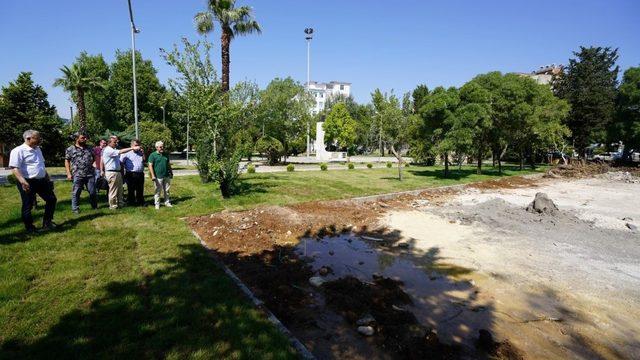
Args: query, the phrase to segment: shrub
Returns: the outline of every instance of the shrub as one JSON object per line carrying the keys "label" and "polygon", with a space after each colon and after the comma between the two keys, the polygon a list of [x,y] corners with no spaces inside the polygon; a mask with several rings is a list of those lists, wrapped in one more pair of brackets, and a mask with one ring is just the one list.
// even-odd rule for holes
{"label": "shrub", "polygon": [[286,168],[288,172],[293,172],[295,168],[296,167],[292,164],[288,164]]}
{"label": "shrub", "polygon": [[392,163],[391,161],[387,161],[386,166],[387,168],[391,168],[392,167]]}
{"label": "shrub", "polygon": [[354,164],[349,162],[348,165],[348,169],[354,169]]}
{"label": "shrub", "polygon": [[14,185],[18,183],[16,176],[12,173],[7,176],[7,182]]}
{"label": "shrub", "polygon": [[327,164],[325,163],[321,163],[320,165],[320,169],[323,171],[327,171],[328,167],[327,169]]}
{"label": "shrub", "polygon": [[405,162],[404,165],[404,167],[409,167],[410,166],[409,162]]}
{"label": "shrub", "polygon": [[273,137],[265,136],[257,141],[256,146],[256,151],[269,159],[269,165],[274,165],[279,162],[281,156],[284,152],[284,148],[281,142]]}
{"label": "shrub", "polygon": [[247,173],[252,174],[256,172],[255,165],[251,164],[250,163],[247,167]]}
{"label": "shrub", "polygon": [[372,163],[367,163],[366,167],[370,169],[374,166],[373,165]]}

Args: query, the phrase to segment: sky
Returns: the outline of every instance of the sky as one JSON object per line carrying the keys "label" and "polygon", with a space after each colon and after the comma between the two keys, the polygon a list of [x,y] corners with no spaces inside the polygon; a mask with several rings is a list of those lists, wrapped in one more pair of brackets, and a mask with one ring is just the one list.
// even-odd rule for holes
{"label": "sky", "polygon": [[[315,31],[311,46],[311,79],[319,82],[344,81],[352,83],[352,94],[357,102],[369,102],[371,92],[376,88],[401,94],[422,83],[431,88],[438,86],[460,86],[478,74],[496,70],[503,72],[528,72],[548,64],[564,64],[580,46],[607,46],[619,49],[619,64],[622,70],[640,65],[640,0],[531,1],[465,0],[438,1],[422,0],[389,1],[367,0],[238,0],[237,5],[250,5],[263,29],[262,34],[236,38],[231,45],[231,82],[246,80],[253,81],[263,88],[274,78],[291,76],[302,83],[306,82],[306,45],[303,30],[311,26]],[[81,51],[104,55],[108,62],[113,60],[116,49],[129,50],[131,45],[127,0],[88,1],[84,0],[0,0],[0,86],[5,86],[22,71],[32,71],[35,82],[44,87],[62,117],[68,118],[71,103],[68,94],[52,86],[53,80],[61,75],[59,67],[71,64]],[[145,59],[151,59],[163,84],[176,73],[161,58],[159,48],[169,48],[183,37],[198,39],[193,22],[194,14],[205,9],[205,0],[132,0],[136,25],[143,31],[136,37],[136,45]],[[217,28],[210,37],[214,43],[216,68],[220,73],[219,32]]]}

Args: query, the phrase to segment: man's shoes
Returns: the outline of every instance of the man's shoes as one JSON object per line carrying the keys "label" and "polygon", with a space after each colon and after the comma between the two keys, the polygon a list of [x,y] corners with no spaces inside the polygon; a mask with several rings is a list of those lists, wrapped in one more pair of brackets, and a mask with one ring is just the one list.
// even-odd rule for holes
{"label": "man's shoes", "polygon": [[38,230],[35,226],[31,226],[26,228],[26,233],[29,234],[35,234],[39,231]]}
{"label": "man's shoes", "polygon": [[173,206],[170,202],[166,202],[165,205],[167,207],[173,207]]}
{"label": "man's shoes", "polygon": [[79,215],[79,210],[72,210],[72,213],[75,215]]}
{"label": "man's shoes", "polygon": [[155,209],[158,210],[160,209],[160,204],[155,204]]}
{"label": "man's shoes", "polygon": [[50,222],[46,222],[48,223],[43,224],[42,230],[50,230],[48,231],[55,230],[57,228],[57,224],[56,224],[52,221]]}

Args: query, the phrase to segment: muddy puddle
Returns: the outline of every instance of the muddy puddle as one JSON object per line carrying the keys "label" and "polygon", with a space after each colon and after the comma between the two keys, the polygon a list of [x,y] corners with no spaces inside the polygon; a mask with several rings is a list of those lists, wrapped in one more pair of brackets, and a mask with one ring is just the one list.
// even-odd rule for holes
{"label": "muddy puddle", "polygon": [[340,279],[356,278],[365,284],[376,285],[378,279],[391,279],[397,281],[401,290],[409,296],[409,301],[402,304],[393,305],[394,309],[410,312],[420,326],[434,331],[441,342],[461,348],[468,354],[474,352],[480,329],[490,329],[492,325],[492,303],[480,297],[480,290],[476,288],[472,280],[467,280],[465,275],[470,274],[470,270],[446,264],[439,256],[439,250],[434,248],[422,253],[407,249],[411,244],[392,244],[379,239],[349,233],[320,239],[307,238],[301,240],[294,250],[299,257],[307,260],[314,273],[324,281],[329,284]]}

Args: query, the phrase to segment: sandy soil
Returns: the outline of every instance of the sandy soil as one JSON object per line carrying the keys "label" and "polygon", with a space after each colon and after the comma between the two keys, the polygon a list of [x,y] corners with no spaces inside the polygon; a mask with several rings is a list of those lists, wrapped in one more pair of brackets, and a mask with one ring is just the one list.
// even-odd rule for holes
{"label": "sandy soil", "polygon": [[[437,252],[441,261],[472,269],[469,276],[480,291],[474,302],[481,302],[491,313],[492,328],[498,338],[507,338],[531,358],[640,358],[640,234],[627,228],[627,224],[640,224],[640,211],[637,195],[640,191],[640,184],[612,180],[605,176],[576,180],[541,180],[537,186],[506,189],[469,188],[453,197],[443,205],[427,205],[414,210],[395,210],[388,213],[381,223],[397,231],[413,245],[411,250],[419,260],[420,254]],[[466,334],[475,332],[487,323],[477,323],[477,316],[467,311],[439,329],[442,339],[465,342]],[[554,216],[529,213],[524,210],[538,192],[545,192],[559,207],[560,213]],[[446,309],[456,305],[442,302],[439,307]]]}

